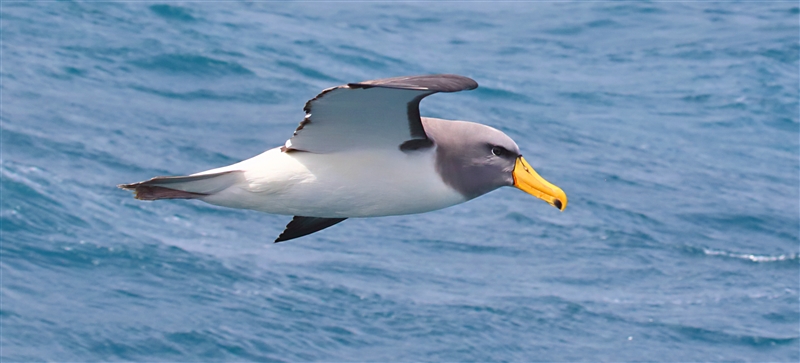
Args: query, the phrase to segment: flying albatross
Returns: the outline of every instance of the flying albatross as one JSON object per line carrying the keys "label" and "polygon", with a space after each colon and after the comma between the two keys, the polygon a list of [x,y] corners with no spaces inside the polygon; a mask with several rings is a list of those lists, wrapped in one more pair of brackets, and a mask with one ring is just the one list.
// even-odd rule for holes
{"label": "flying albatross", "polygon": [[419,103],[425,97],[438,92],[455,92],[478,88],[476,81],[463,76],[444,74],[400,77],[353,83],[327,89],[306,103],[304,119],[284,146],[268,150],[257,156],[231,165],[186,176],[159,176],[143,182],[118,185],[133,192],[139,200],[178,199],[198,199],[214,205],[295,216],[275,242],[286,241],[316,232],[352,217],[370,217],[422,213],[462,203],[503,186],[514,186],[563,211],[567,204],[567,197],[561,189],[542,178],[523,158],[516,143],[501,131],[478,123],[420,117]]}

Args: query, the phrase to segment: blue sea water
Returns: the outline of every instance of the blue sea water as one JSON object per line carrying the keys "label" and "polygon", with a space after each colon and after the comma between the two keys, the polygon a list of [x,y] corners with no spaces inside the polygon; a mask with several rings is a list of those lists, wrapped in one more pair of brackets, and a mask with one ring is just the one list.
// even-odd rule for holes
{"label": "blue sea water", "polygon": [[[0,5],[1,146],[0,359],[5,361],[800,361],[800,118],[798,114],[800,11],[796,2],[387,2],[3,1]],[[140,202],[114,185],[162,175],[182,175],[233,163],[285,142],[303,116],[302,105],[324,88],[367,79],[427,73],[455,73],[472,77],[481,85],[476,91],[434,95],[422,102],[422,115],[482,122],[509,133],[538,172],[567,192],[570,204],[563,213],[519,191],[507,187],[459,206],[427,214],[352,220],[296,241],[271,244],[291,218],[212,206],[194,201]]]}

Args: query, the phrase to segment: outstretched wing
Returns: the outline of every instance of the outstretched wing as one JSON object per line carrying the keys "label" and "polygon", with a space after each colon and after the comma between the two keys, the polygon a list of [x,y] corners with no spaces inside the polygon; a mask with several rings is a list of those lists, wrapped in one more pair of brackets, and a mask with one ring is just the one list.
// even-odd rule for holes
{"label": "outstretched wing", "polygon": [[335,152],[353,149],[397,148],[408,141],[421,140],[410,144],[423,145],[428,141],[420,119],[419,103],[426,96],[439,92],[453,92],[475,89],[478,85],[473,79],[457,75],[443,74],[417,76],[399,77],[354,83],[327,89],[306,103],[305,108],[306,116],[285,146],[285,150],[298,150],[319,153]]}

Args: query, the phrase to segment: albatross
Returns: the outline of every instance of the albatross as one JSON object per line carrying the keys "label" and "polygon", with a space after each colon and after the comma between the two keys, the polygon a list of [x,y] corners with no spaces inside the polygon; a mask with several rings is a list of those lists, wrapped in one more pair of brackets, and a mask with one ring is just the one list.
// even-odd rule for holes
{"label": "albatross", "polygon": [[141,182],[118,185],[122,189],[132,190],[139,200],[182,199],[198,199],[214,205],[295,216],[274,242],[290,240],[322,230],[347,219],[421,213],[440,209],[462,203],[504,186],[513,186],[538,198],[563,211],[567,204],[567,197],[561,189],[542,178],[522,156],[517,144],[501,131],[479,123],[420,117],[419,104],[423,98],[438,92],[454,92],[476,89],[479,85],[470,78],[449,74],[398,77],[353,83],[326,89],[305,104],[305,117],[285,144],[238,163],[185,176],[160,176]]}

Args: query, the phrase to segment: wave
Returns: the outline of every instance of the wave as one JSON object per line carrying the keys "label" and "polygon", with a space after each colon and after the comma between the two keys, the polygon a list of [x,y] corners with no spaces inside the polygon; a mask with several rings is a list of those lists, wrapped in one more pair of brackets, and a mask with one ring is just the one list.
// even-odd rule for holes
{"label": "wave", "polygon": [[800,261],[800,256],[796,253],[792,253],[776,255],[763,255],[740,253],[735,253],[726,251],[707,248],[703,248],[702,250],[705,255],[710,256],[717,256],[750,261],[758,263],[778,262],[789,261]]}
{"label": "wave", "polygon": [[179,53],[177,54],[164,54],[146,58],[142,58],[129,62],[133,65],[148,71],[164,72],[170,74],[187,74],[207,76],[246,75],[254,75],[254,72],[235,62],[231,62],[194,54]]}
{"label": "wave", "polygon": [[198,89],[186,92],[180,92],[143,86],[134,84],[129,86],[129,88],[142,92],[170,99],[186,101],[216,101],[223,102],[228,101],[245,103],[250,104],[279,104],[282,100],[280,93],[263,89],[256,89],[228,92],[219,92],[207,89]]}

